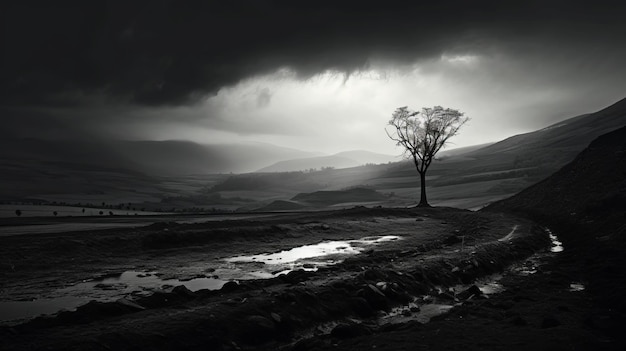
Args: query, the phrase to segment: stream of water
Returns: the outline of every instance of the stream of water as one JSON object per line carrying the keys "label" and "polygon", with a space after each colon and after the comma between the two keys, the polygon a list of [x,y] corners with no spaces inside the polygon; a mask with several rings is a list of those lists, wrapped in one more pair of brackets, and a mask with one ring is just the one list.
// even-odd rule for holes
{"label": "stream of water", "polygon": [[[421,323],[427,323],[431,318],[445,313],[455,306],[455,302],[443,302],[426,295],[427,296],[415,297],[413,302],[405,305],[399,306],[382,316],[381,321],[387,323],[403,323],[409,321],[417,321]],[[513,264],[507,270],[512,273],[524,276],[535,274],[538,267],[547,255],[552,255],[564,251],[563,244],[556,235],[547,228],[545,230],[551,242],[549,252],[542,252],[536,253],[524,261]],[[472,285],[476,285],[484,295],[488,296],[494,294],[500,293],[506,289],[500,282],[504,274],[495,274],[480,278],[472,284],[466,285],[459,285],[451,288],[448,292],[454,295],[467,289]],[[572,282],[568,291],[582,291],[586,288],[581,282]],[[510,240],[518,227],[516,225],[509,234],[498,241]]]}

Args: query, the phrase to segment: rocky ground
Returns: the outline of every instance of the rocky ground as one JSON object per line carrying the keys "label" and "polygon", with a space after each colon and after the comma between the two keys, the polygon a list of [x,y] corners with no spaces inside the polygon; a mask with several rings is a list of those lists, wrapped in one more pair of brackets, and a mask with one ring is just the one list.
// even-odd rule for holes
{"label": "rocky ground", "polygon": [[[132,229],[4,237],[0,249],[2,299],[26,299],[90,276],[134,269],[149,269],[184,278],[207,272],[206,262],[219,257],[274,251],[327,240],[352,239],[375,235],[397,235],[402,237],[315,272],[296,271],[270,279],[227,283],[222,289],[191,292],[183,286],[109,303],[92,302],[72,312],[63,312],[51,318],[38,318],[22,324],[0,327],[1,349],[116,350],[147,349],[257,350],[468,349],[622,349],[626,345],[619,331],[622,315],[597,302],[580,271],[575,249],[566,247],[563,253],[549,254],[550,241],[545,229],[531,221],[495,212],[472,212],[447,208],[415,209],[356,208],[351,210],[279,215],[259,221],[245,220],[180,225],[172,223]],[[504,291],[486,296],[478,287],[480,282],[497,280]],[[448,313],[436,315],[452,306]]]}

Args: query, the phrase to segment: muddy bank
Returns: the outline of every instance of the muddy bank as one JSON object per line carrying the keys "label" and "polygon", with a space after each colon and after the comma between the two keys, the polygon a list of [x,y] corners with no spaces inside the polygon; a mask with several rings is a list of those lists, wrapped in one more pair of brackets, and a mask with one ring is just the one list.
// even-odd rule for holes
{"label": "muddy bank", "polygon": [[551,269],[557,262],[549,260],[532,276],[507,276],[500,281],[505,288],[503,292],[485,298],[466,301],[452,309],[446,314],[435,317],[428,324],[408,323],[369,330],[369,335],[362,334],[349,337],[327,336],[308,339],[297,344],[291,350],[360,350],[365,349],[388,350],[623,350],[625,345],[608,325],[612,322],[609,314],[595,306],[585,291],[574,291],[571,287],[573,277],[565,271]]}
{"label": "muddy bank", "polygon": [[[115,302],[91,302],[72,312],[63,312],[54,317],[38,318],[26,323],[0,329],[7,349],[39,348],[56,349],[246,349],[303,347],[309,336],[321,334],[313,339],[324,340],[326,334],[337,336],[368,334],[399,327],[380,319],[398,306],[410,306],[402,314],[419,314],[422,307],[436,303],[455,305],[480,298],[481,292],[471,285],[477,278],[499,272],[510,264],[550,245],[545,230],[526,220],[498,214],[482,214],[450,209],[355,209],[350,211],[341,211],[276,217],[265,222],[219,223],[186,225],[170,224],[138,229],[131,232],[92,233],[90,240],[105,242],[122,240],[126,245],[111,253],[117,259],[135,263],[142,258],[161,265],[193,261],[199,252],[203,257],[272,252],[289,247],[339,238],[347,239],[371,235],[396,235],[403,238],[343,259],[339,263],[312,271],[297,270],[271,279],[230,282],[219,290],[201,290],[194,292],[178,286],[169,291],[158,291],[148,296],[121,299]],[[89,270],[106,268],[107,257],[96,257],[91,261],[78,254],[74,259],[88,263]],[[37,267],[24,260],[23,270],[42,274]],[[81,273],[66,266],[69,275]],[[56,239],[69,240],[68,236],[60,235]],[[464,288],[448,289],[461,284]],[[15,282],[15,273],[8,273]]]}
{"label": "muddy bank", "polygon": [[[561,247],[553,246],[555,252],[543,251],[513,265],[505,271],[497,282],[500,288],[498,293],[489,295],[479,294],[458,303],[445,314],[433,317],[429,323],[410,322],[380,326],[364,323],[368,331],[357,334],[345,335],[331,333],[308,338],[297,343],[289,350],[359,350],[366,349],[389,350],[622,350],[626,348],[626,340],[623,335],[624,315],[619,311],[618,306],[608,307],[606,301],[598,301],[596,281],[606,279],[606,274],[589,280],[589,270],[580,266],[581,250],[565,241]],[[609,289],[604,294],[614,294],[615,290]]]}

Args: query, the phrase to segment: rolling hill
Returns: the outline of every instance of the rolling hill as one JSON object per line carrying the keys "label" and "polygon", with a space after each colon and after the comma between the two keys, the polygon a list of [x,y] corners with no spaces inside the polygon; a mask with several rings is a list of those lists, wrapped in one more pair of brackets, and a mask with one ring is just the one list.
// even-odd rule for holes
{"label": "rolling hill", "polygon": [[220,145],[207,145],[183,141],[115,141],[87,137],[73,140],[55,139],[12,138],[6,136],[0,139],[0,169],[3,186],[0,190],[0,201],[20,201],[26,199],[75,203],[82,202],[92,202],[97,203],[115,201],[132,202],[155,201],[176,195],[182,191],[186,194],[197,191],[209,185],[208,179],[220,178],[211,174],[250,171],[268,163],[287,158],[311,156],[311,153],[259,143]]}
{"label": "rolling hill", "polygon": [[327,168],[338,168],[336,169],[355,167],[367,164],[377,164],[397,161],[400,157],[380,154],[361,150],[343,152],[328,156],[309,157],[285,160],[277,162],[269,166],[259,169],[256,173],[279,172],[288,172]]}
{"label": "rolling hill", "polygon": [[[1,139],[0,155],[3,186],[0,195],[1,200],[17,200],[27,198],[74,202],[115,200],[129,202],[170,200],[180,207],[191,203],[195,207],[233,208],[235,203],[245,203],[247,208],[259,208],[276,201],[290,201],[296,194],[320,191],[336,191],[359,187],[371,189],[385,195],[385,205],[410,206],[416,202],[420,182],[412,164],[405,161],[375,165],[370,163],[387,162],[395,157],[360,151],[351,151],[325,157],[306,152],[263,144],[206,145],[181,141],[105,141],[86,137],[80,140]],[[493,144],[443,152],[429,170],[427,180],[429,200],[434,205],[477,209],[489,203],[506,198],[544,179],[570,161],[596,137],[626,125],[626,99],[597,112],[571,118],[534,132],[514,136]],[[313,172],[277,172],[283,170],[322,168],[335,167]],[[260,168],[264,173],[211,175],[235,171],[245,172]]]}
{"label": "rolling hill", "polygon": [[626,264],[626,217],[626,126],[597,138],[572,161],[546,179],[524,190],[512,197],[492,204],[485,209],[490,211],[511,212],[529,217],[549,227],[563,243],[564,249],[559,262],[560,266],[571,267],[571,278],[583,281],[590,296],[609,313],[605,319],[612,322],[616,326],[612,332],[616,335],[622,332],[623,317],[626,312],[626,304],[623,297],[626,293],[626,272],[623,268]]}
{"label": "rolling hill", "polygon": [[[595,138],[605,133],[626,125],[626,98],[598,112],[573,117],[537,131],[511,137],[500,142],[480,147],[471,147],[440,155],[441,160],[433,163],[428,172],[427,183],[430,202],[434,205],[478,209],[492,202],[509,197],[547,177],[571,160]],[[312,172],[273,182],[269,181],[271,173],[263,174],[263,185],[255,189],[263,190],[267,200],[288,199],[299,192],[292,193],[298,188],[295,182],[308,185],[301,192],[341,190],[361,186],[394,196],[388,197],[388,205],[406,206],[414,204],[418,196],[419,179],[413,165],[408,161],[374,166],[327,170],[323,172]],[[262,175],[249,174],[232,178],[250,185],[254,178]],[[270,192],[280,197],[269,197]],[[236,191],[231,187],[229,191]]]}
{"label": "rolling hill", "polygon": [[466,154],[466,157],[482,159],[488,159],[496,156],[503,156],[509,158],[517,168],[530,167],[544,167],[549,169],[556,170],[571,160],[593,140],[599,136],[626,125],[626,98],[604,109],[594,113],[582,115],[565,120],[534,132],[514,136],[493,144]]}
{"label": "rolling hill", "polygon": [[0,169],[3,185],[0,190],[0,199],[6,201],[20,201],[28,199],[33,200],[100,203],[114,198],[118,201],[145,201],[158,199],[158,194],[163,192],[158,179],[135,169],[132,162],[113,150],[105,143],[97,139],[72,141],[60,140],[16,139],[2,138],[0,150]]}
{"label": "rolling hill", "polygon": [[[601,135],[626,125],[626,98],[600,111],[571,118],[534,132],[514,136],[490,145],[464,153],[450,156],[432,164],[428,174],[431,178],[427,181],[431,198],[444,204],[457,206],[459,198],[474,198],[479,202],[486,203],[508,197],[547,177],[570,161],[594,139]],[[402,179],[409,180],[416,175],[412,165],[407,163],[390,169],[379,177],[388,181],[381,185],[387,187],[388,191],[394,188],[401,189],[405,183]],[[470,204],[475,201],[465,202]]]}
{"label": "rolling hill", "polygon": [[297,157],[310,157],[316,155],[313,153],[276,146],[271,144],[263,143],[202,144],[188,141],[167,140],[165,141],[125,141],[115,144],[114,148],[118,153],[122,153],[142,171],[151,174],[174,176],[193,174],[222,173],[244,173],[253,171],[266,164]]}
{"label": "rolling hill", "polygon": [[586,232],[585,235],[591,238],[602,236],[621,245],[626,244],[626,126],[596,139],[571,162],[546,179],[507,199],[499,201],[487,207],[486,210],[503,210],[522,213],[545,222],[560,226],[567,222],[577,228],[575,232]]}

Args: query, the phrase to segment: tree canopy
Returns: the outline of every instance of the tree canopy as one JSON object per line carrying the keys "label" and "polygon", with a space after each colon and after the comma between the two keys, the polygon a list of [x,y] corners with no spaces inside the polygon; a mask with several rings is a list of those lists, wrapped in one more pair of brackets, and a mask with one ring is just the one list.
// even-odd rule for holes
{"label": "tree canopy", "polygon": [[421,179],[421,196],[419,206],[429,206],[426,198],[425,183],[425,175],[435,156],[446,144],[450,138],[457,134],[459,129],[470,119],[458,110],[437,106],[430,108],[424,108],[416,113],[405,106],[396,109],[388,123],[393,131],[386,130],[388,136],[404,149],[405,157],[412,159]]}

